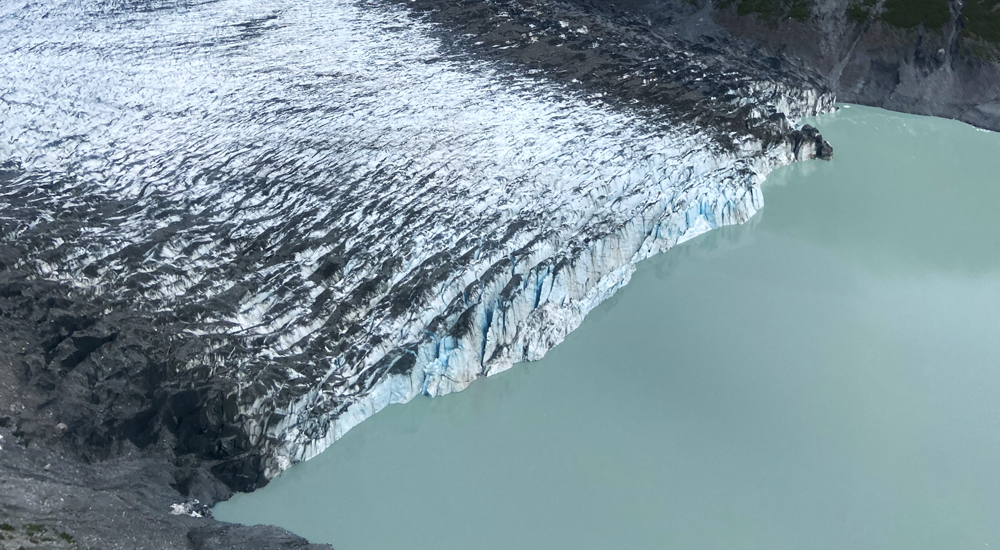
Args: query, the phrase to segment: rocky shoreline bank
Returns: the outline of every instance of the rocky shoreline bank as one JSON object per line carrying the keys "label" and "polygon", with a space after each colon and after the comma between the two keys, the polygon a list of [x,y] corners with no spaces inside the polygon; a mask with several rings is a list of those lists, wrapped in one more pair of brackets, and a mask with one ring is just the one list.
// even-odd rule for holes
{"label": "rocky shoreline bank", "polygon": [[0,254],[0,382],[0,548],[83,548],[92,549],[177,548],[210,549],[323,548],[276,527],[221,524],[212,519],[207,506],[232,494],[230,489],[209,472],[209,463],[195,455],[178,456],[169,431],[158,432],[167,437],[155,442],[148,440],[160,422],[197,423],[203,415],[193,402],[186,417],[148,414],[158,395],[175,404],[185,393],[170,385],[166,367],[173,358],[167,344],[172,334],[163,327],[152,327],[146,315],[79,295],[59,283],[41,279],[36,271],[18,267],[19,250],[5,246]]}

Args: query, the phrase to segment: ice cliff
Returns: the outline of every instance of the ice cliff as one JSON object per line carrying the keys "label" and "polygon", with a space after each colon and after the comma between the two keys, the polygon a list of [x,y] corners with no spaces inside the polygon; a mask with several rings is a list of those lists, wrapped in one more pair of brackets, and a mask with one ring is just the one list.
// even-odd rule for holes
{"label": "ice cliff", "polygon": [[[123,432],[165,428],[158,441],[217,464],[212,471],[236,488],[253,489],[296,461],[312,458],[351,428],[387,405],[461,390],[474,380],[541,357],[581,323],[587,313],[628,281],[637,262],[711,229],[745,221],[763,205],[760,184],[771,168],[831,153],[815,129],[793,127],[797,118],[833,110],[833,96],[814,79],[779,69],[777,59],[757,60],[736,47],[657,37],[568,9],[487,2],[494,31],[510,26],[517,40],[455,32],[453,24],[384,3],[230,0],[162,9],[125,10],[110,2],[49,0],[0,7],[0,64],[11,69],[0,75],[0,160],[4,160],[0,244],[17,252],[6,265],[67,286],[72,298],[137,312],[151,324],[149,339],[169,335],[154,386],[123,399],[117,392],[109,353],[127,353],[131,333],[91,334],[87,324],[67,330],[32,376],[56,387],[66,383],[92,396],[76,420],[123,417]],[[127,436],[141,446],[154,442],[145,435]],[[531,62],[515,53],[539,52]]]}

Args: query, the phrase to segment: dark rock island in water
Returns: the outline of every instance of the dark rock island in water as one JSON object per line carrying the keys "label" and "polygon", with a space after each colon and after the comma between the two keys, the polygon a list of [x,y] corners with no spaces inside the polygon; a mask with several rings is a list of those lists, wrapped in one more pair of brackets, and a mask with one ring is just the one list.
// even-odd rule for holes
{"label": "dark rock island in water", "polygon": [[[824,23],[779,15],[773,21],[741,4],[722,8],[642,4],[626,7],[559,2],[208,2],[59,0],[0,6],[0,544],[135,548],[305,548],[304,540],[274,527],[242,527],[210,519],[209,506],[233,492],[258,488],[293,463],[315,455],[356,424],[390,403],[461,390],[473,380],[540,357],[629,278],[635,262],[718,226],[747,220],[762,204],[759,182],[774,167],[799,159],[830,158],[833,150],[801,117],[833,110],[833,87],[857,81],[849,63],[832,78],[808,47],[773,47],[774,56],[734,37],[725,26],[772,48],[767,32]],[[973,74],[953,69],[940,104],[964,105],[977,99]],[[879,87],[862,83],[853,97],[904,109],[901,85],[878,97]],[[928,24],[885,31],[884,42],[934,41]],[[987,35],[946,51],[948,63],[993,51]],[[933,111],[990,126],[986,102],[959,111]],[[882,5],[867,6],[863,33],[879,33]],[[996,65],[984,57],[967,58],[984,75]],[[952,33],[962,19],[941,24]]]}

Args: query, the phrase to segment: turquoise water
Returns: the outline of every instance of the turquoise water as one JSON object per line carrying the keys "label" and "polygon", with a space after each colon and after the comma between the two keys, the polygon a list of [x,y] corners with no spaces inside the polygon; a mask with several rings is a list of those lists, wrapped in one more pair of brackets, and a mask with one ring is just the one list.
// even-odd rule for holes
{"label": "turquoise water", "polygon": [[923,549],[1000,548],[1000,136],[951,121],[917,117],[853,106],[813,121],[836,147],[835,161],[801,163],[775,171],[764,185],[766,207],[747,225],[716,230],[640,265],[631,282],[542,360],[475,383],[463,393],[391,407],[359,426],[314,460],[295,466],[265,488],[216,506],[216,518],[247,523],[277,523],[312,540],[333,543],[338,550],[457,549]]}

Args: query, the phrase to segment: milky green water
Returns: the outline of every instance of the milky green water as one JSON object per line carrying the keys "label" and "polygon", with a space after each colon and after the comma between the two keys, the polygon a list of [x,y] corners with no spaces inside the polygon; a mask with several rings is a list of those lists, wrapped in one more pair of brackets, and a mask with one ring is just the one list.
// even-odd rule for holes
{"label": "milky green water", "polygon": [[265,488],[216,506],[215,517],[228,521],[275,523],[340,550],[833,549],[1000,549],[1000,136],[951,121],[902,115],[853,106],[813,121],[836,147],[835,161],[802,163],[775,171],[764,185],[766,207],[747,225],[714,231],[640,265],[631,282],[543,359],[477,382],[463,393],[393,406],[360,425],[316,459],[295,466]]}

